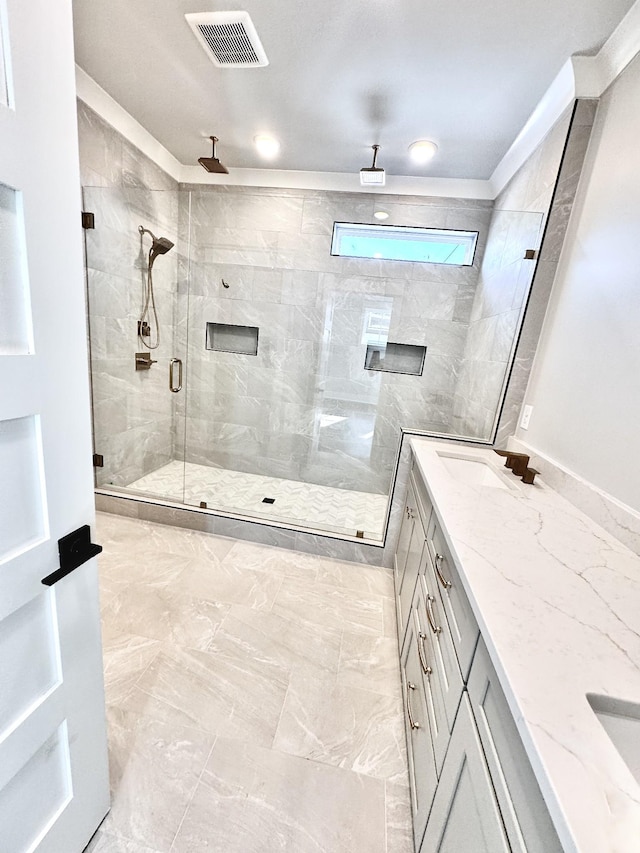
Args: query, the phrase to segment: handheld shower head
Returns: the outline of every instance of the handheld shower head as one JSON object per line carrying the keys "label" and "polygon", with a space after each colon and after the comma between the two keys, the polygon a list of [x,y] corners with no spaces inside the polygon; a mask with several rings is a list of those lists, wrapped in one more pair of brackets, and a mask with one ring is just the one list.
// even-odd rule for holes
{"label": "handheld shower head", "polygon": [[148,233],[152,239],[152,245],[149,252],[149,266],[152,266],[157,256],[164,254],[174,247],[174,243],[164,237],[157,238],[149,229],[139,226],[139,230],[140,234]]}

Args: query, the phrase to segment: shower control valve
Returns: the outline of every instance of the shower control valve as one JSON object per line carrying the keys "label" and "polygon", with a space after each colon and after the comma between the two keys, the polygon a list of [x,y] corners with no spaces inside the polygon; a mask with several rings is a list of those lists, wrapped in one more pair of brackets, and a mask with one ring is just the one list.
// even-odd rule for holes
{"label": "shower control valve", "polygon": [[151,354],[148,352],[135,352],[135,367],[136,371],[143,370],[149,370],[152,364],[157,363],[157,360],[151,359]]}

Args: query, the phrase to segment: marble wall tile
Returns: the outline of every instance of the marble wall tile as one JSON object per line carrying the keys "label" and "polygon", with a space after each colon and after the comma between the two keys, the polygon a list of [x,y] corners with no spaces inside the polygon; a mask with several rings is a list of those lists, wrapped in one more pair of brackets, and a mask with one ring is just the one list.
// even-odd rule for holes
{"label": "marble wall tile", "polygon": [[285,269],[282,272],[282,285],[281,300],[283,304],[298,305],[315,305],[317,297],[319,279],[320,275],[318,272],[304,269],[301,270]]}
{"label": "marble wall tile", "polygon": [[331,237],[334,221],[359,222],[371,222],[373,218],[374,200],[361,195],[354,197],[341,198],[341,194],[319,193],[304,199],[301,229],[301,234],[310,234],[321,235]]}
{"label": "marble wall tile", "polygon": [[537,264],[516,353],[510,381],[497,430],[496,441],[503,442],[515,432],[546,310],[552,284],[567,228],[579,177],[585,157],[595,112],[595,104],[591,99],[583,106],[582,101],[577,102],[573,120],[569,126],[565,156],[561,163],[543,242],[540,251],[540,260]]}
{"label": "marble wall tile", "polygon": [[[111,189],[84,189],[84,205],[96,213],[96,229],[85,233],[87,243],[88,289],[93,375],[95,449],[105,457],[105,468],[97,470],[98,484],[113,483],[124,485],[169,460],[172,454],[172,403],[166,389],[166,374],[160,365],[143,378],[135,371],[133,354],[139,347],[136,330],[141,308],[146,252],[137,229],[141,223],[158,234],[167,234],[173,239],[178,210],[177,184],[135,149],[83,104],[79,108],[79,130],[82,162],[101,172]],[[155,282],[163,345],[158,354],[167,358],[173,342],[174,294],[178,250],[156,266]]]}
{"label": "marble wall tile", "polygon": [[122,136],[103,120],[83,102],[78,99],[77,103],[81,177],[83,186],[94,186],[93,176],[99,176],[102,185],[111,186],[118,185],[121,179],[122,165]]}
{"label": "marble wall tile", "polygon": [[[569,115],[564,115],[529,160],[512,180],[496,201],[488,232],[488,239],[478,285],[469,317],[469,331],[454,396],[455,414],[452,423],[465,435],[489,438],[493,425],[492,413],[497,411],[503,386],[504,366],[510,357],[520,322],[520,308],[526,298],[526,290],[531,278],[530,262],[523,260],[524,248],[537,249],[542,235],[542,224],[549,210],[530,212],[555,180],[568,128]],[[559,251],[552,247],[556,235],[565,231],[554,223],[563,216],[559,211],[551,210],[541,253]]]}

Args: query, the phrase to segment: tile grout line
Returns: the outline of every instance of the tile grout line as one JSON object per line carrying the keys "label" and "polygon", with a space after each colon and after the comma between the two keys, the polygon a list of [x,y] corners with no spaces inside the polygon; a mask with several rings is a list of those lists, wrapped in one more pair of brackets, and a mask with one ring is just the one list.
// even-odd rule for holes
{"label": "tile grout line", "polygon": [[169,853],[174,850],[175,842],[186,817],[188,811],[194,798],[214,749],[218,739],[219,735],[216,734],[213,741],[195,785],[190,797],[186,805],[180,822],[170,846]]}

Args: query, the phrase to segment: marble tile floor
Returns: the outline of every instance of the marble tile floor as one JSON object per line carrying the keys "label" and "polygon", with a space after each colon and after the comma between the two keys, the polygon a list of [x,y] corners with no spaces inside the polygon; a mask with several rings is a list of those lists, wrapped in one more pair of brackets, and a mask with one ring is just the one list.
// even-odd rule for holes
{"label": "marble tile floor", "polygon": [[[211,508],[354,536],[358,530],[364,531],[364,538],[382,540],[388,496],[342,489],[234,471],[197,464],[172,461],[128,485],[126,490],[163,497],[197,506],[203,501]],[[263,504],[264,497],[275,498],[274,504]]]}
{"label": "marble tile floor", "polygon": [[391,571],[283,550],[107,514],[97,514],[98,540],[105,549],[99,559],[112,809],[84,853],[281,853],[413,853],[412,832]]}

